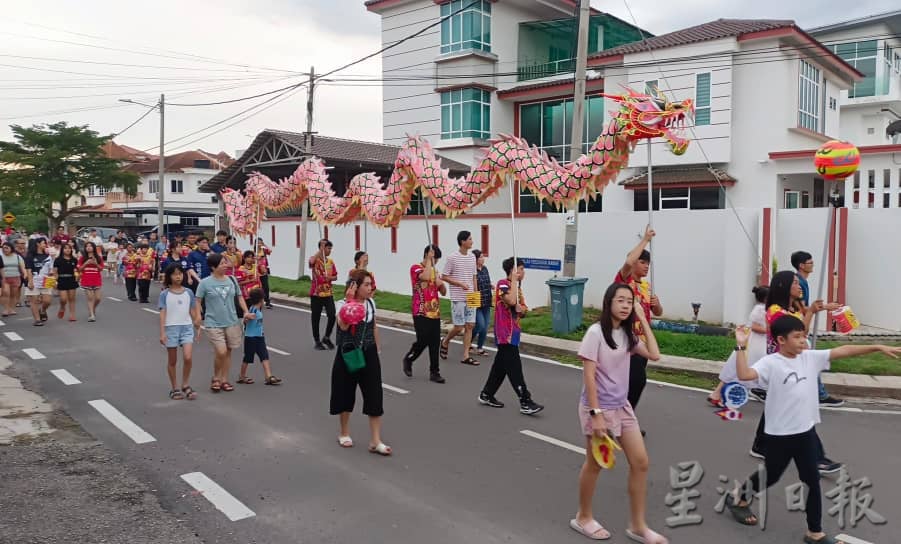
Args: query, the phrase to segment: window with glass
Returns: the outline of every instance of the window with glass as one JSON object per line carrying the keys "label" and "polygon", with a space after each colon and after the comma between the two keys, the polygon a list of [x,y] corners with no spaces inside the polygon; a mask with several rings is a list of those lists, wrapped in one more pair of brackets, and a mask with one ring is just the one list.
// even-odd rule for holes
{"label": "window with glass", "polygon": [[154,180],[149,180],[148,184],[149,188],[149,193],[154,194],[158,193],[159,191],[159,180],[157,179],[152,179]]}
{"label": "window with glass", "polygon": [[199,218],[195,217],[180,217],[180,224],[184,226],[199,226]]}
{"label": "window with glass", "polygon": [[820,70],[809,63],[802,60],[800,64],[799,91],[799,111],[798,126],[816,132],[820,132],[820,109],[821,105],[820,92],[821,81]]}
{"label": "window with glass", "polygon": [[853,88],[848,91],[849,98],[872,96],[876,95],[876,83],[878,40],[865,41],[837,44],[830,47],[837,55],[859,71],[865,75],[864,80],[853,83]]}
{"label": "window with glass", "polygon": [[[571,160],[570,155],[573,109],[573,99],[558,99],[528,104],[520,105],[519,135],[532,145],[537,147],[564,165]],[[584,109],[582,153],[586,153],[603,131],[604,127],[604,98],[599,95],[586,96]],[[525,188],[521,188],[520,197],[520,212],[559,212],[564,210],[551,203],[542,202]],[[599,193],[596,198],[587,203],[583,200],[580,204],[580,211],[601,211],[601,201]]]}
{"label": "window with glass", "polygon": [[172,179],[174,180],[170,180],[170,189],[171,193],[178,194],[183,193],[183,180],[178,180]]}
{"label": "window with glass", "polygon": [[696,75],[695,100],[695,126],[701,126],[709,125],[711,121],[711,73],[701,73]]}
{"label": "window with glass", "polygon": [[[693,210],[720,209],[725,209],[724,192],[718,187],[680,187],[676,188],[663,188],[653,189],[653,210],[668,209],[689,209]],[[634,211],[648,211],[648,193],[646,188],[634,190],[633,205]]]}
{"label": "window with glass", "polygon": [[472,50],[491,51],[491,0],[455,0],[441,4],[441,54],[459,51]]}
{"label": "window with glass", "polygon": [[448,139],[469,137],[487,139],[490,135],[490,106],[491,92],[476,88],[463,88],[441,93],[441,139]]}

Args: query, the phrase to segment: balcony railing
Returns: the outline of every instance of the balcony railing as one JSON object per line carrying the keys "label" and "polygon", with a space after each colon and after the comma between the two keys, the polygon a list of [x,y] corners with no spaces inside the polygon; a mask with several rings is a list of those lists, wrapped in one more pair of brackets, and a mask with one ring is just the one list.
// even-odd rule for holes
{"label": "balcony railing", "polygon": [[565,59],[563,60],[553,61],[525,66],[518,66],[518,81],[525,81],[547,77],[562,73],[569,73],[574,72],[574,59]]}
{"label": "balcony railing", "polygon": [[134,196],[129,196],[123,192],[107,192],[106,195],[106,204],[119,203],[129,201],[144,201],[144,192],[139,192]]}

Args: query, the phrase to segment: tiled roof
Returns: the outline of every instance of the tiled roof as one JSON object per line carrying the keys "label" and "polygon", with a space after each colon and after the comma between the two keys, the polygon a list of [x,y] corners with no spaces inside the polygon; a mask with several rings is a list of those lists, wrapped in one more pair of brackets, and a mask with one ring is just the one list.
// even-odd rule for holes
{"label": "tiled roof", "polygon": [[[223,153],[215,155],[198,150],[193,150],[171,155],[165,158],[165,168],[166,172],[182,172],[184,169],[195,168],[195,161],[201,160],[210,162],[210,169],[221,170],[232,164],[233,160]],[[151,173],[158,172],[159,168],[159,157],[143,162],[130,164],[124,169],[138,173]]]}
{"label": "tiled roof", "polygon": [[[733,185],[737,180],[724,170],[716,168],[709,168],[705,166],[696,166],[694,167],[654,167],[653,172],[653,183],[654,187],[672,185],[717,184],[717,179],[724,185]],[[620,185],[628,188],[647,187],[647,170],[639,174],[620,181]]]}
{"label": "tiled roof", "polygon": [[[327,163],[347,162],[359,164],[360,169],[370,168],[386,170],[392,168],[401,146],[314,135],[311,155],[322,159]],[[226,186],[234,186],[233,181],[243,183],[244,177],[239,180],[235,179],[246,162],[274,137],[287,143],[299,150],[305,149],[304,134],[299,133],[267,129],[260,133],[240,158],[206,182],[198,189],[202,192],[216,192]],[[442,165],[456,175],[468,172],[472,169],[467,165],[439,155]]]}
{"label": "tiled roof", "polygon": [[144,152],[134,148],[116,143],[112,140],[108,140],[103,146],[103,150],[108,157],[117,160],[132,162],[140,162],[155,158],[157,157],[150,153]]}
{"label": "tiled roof", "polygon": [[718,19],[714,21],[679,30],[640,41],[622,45],[590,55],[589,59],[641,52],[714,40],[731,37],[738,37],[746,34],[796,26],[793,20]]}
{"label": "tiled roof", "polygon": [[[574,85],[574,76],[573,78],[550,80],[537,83],[526,84],[507,89],[497,91],[498,98],[503,98],[509,95],[555,87],[561,85]],[[599,82],[603,85],[603,79],[600,75],[586,77],[586,81],[590,83],[593,82]]]}

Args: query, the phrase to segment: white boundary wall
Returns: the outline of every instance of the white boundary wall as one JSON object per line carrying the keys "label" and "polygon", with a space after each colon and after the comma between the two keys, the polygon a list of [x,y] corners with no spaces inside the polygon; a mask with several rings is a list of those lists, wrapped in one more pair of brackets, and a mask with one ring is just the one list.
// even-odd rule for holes
{"label": "white boundary wall", "polygon": [[[763,212],[759,209],[675,210],[654,212],[655,240],[652,259],[657,291],[668,318],[691,319],[691,302],[701,302],[700,319],[712,322],[744,323],[754,301],[750,291],[758,279]],[[901,331],[901,283],[896,272],[901,269],[901,253],[873,242],[877,240],[889,241],[892,234],[901,232],[901,215],[894,210],[849,210],[847,277],[847,301],[864,324]],[[637,243],[647,221],[647,212],[607,212],[580,214],[577,274],[587,278],[585,301],[588,306],[600,306],[603,294],[628,252]],[[361,224],[362,240],[367,240],[371,269],[376,275],[379,289],[409,294],[408,271],[411,264],[420,260],[426,241],[426,226],[422,218],[404,218],[397,229],[397,253],[391,253],[391,231]],[[789,255],[800,248],[810,252],[820,267],[826,218],[826,209],[775,210],[775,223],[772,228],[774,249],[781,269],[791,269]],[[482,226],[489,227],[489,268],[493,281],[502,276],[501,261],[512,254],[510,218],[465,216],[452,220],[433,218],[430,223],[438,226],[440,246],[445,253],[456,250],[456,233],[463,229],[471,231],[477,248],[482,247]],[[563,259],[564,215],[551,213],[545,218],[516,218],[517,249],[520,256],[554,259]],[[260,234],[274,251],[270,261],[275,276],[297,277],[299,251],[296,246],[297,221],[265,221]],[[334,258],[342,279],[351,266],[354,250],[354,224],[342,227],[329,227],[329,237],[335,245]],[[525,283],[525,294],[530,307],[549,305],[548,287],[543,283],[554,273],[529,269]],[[309,254],[315,249],[321,228],[310,221],[307,239]],[[817,293],[817,271],[811,279],[812,293]],[[270,234],[275,227],[275,245]]]}

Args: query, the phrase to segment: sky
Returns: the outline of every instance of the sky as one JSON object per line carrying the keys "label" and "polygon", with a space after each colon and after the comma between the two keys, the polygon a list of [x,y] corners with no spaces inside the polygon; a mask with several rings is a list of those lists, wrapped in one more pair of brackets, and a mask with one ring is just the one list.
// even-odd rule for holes
{"label": "sky", "polygon": [[[28,125],[61,121],[88,126],[102,134],[120,133],[148,110],[143,106],[119,102],[123,98],[154,105],[162,92],[166,97],[165,135],[167,154],[192,149],[230,153],[247,146],[258,131],[269,128],[301,132],[306,125],[306,88],[282,96],[272,94],[249,100],[211,106],[179,106],[173,105],[227,101],[268,92],[302,82],[311,66],[320,74],[380,49],[380,16],[367,11],[362,0],[159,0],[152,2],[97,0],[35,0],[28,2],[5,2],[0,20],[0,140],[12,140],[11,124]],[[757,0],[753,2],[628,0],[629,13],[625,2],[592,1],[592,6],[658,34],[721,18],[794,19],[803,29],[897,9],[897,0],[840,1],[836,0]],[[381,141],[381,88],[336,82],[316,88],[314,129],[323,135],[371,141]],[[159,116],[154,112],[116,138],[117,142],[156,153],[159,142]],[[379,77],[381,64],[377,56],[341,74]]]}

